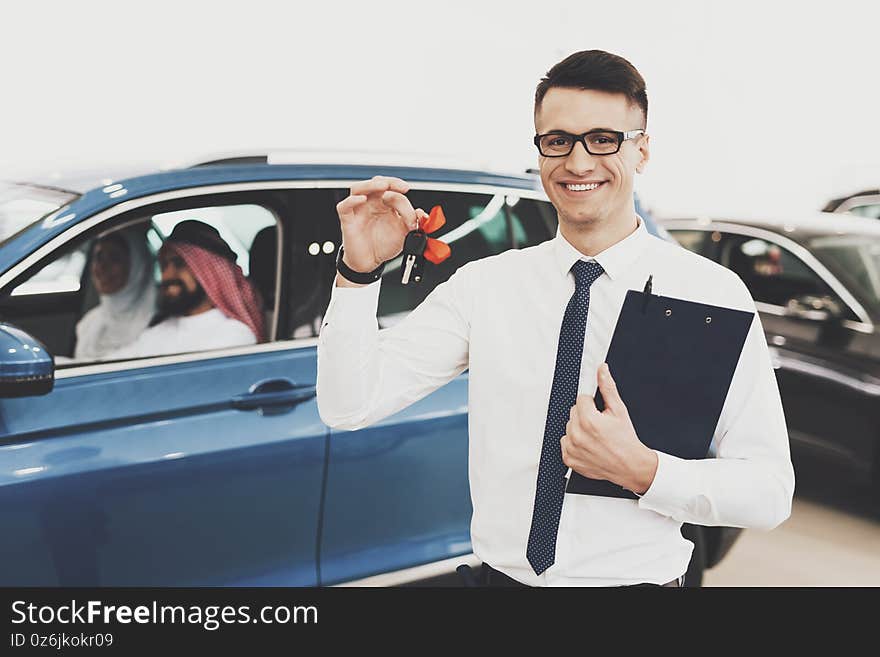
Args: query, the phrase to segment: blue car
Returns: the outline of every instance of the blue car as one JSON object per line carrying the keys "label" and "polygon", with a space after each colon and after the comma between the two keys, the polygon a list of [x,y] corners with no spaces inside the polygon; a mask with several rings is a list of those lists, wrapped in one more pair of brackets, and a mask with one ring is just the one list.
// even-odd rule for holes
{"label": "blue car", "polygon": [[[467,477],[467,373],[410,407],[370,427],[354,432],[330,430],[319,418],[315,398],[317,333],[330,296],[341,235],[334,205],[347,195],[351,183],[377,174],[399,176],[411,183],[414,206],[442,205],[448,223],[437,235],[452,245],[452,258],[438,266],[428,266],[420,286],[400,286],[399,260],[387,266],[378,311],[380,327],[398,321],[462,263],[510,249],[535,245],[555,235],[556,217],[536,175],[408,165],[277,163],[271,157],[246,157],[95,183],[52,181],[0,183],[0,469],[0,586],[307,586],[312,585],[453,583],[455,565],[475,561],[469,535],[471,509]],[[98,235],[127,226],[142,230],[154,254],[178,222],[194,218],[214,226],[237,255],[237,262],[264,298],[269,340],[255,345],[181,353],[171,343],[164,354],[143,358],[87,361],[76,357],[76,323],[99,300],[90,272],[91,247]],[[684,526],[697,547],[689,576],[693,583],[727,551],[738,530]]]}

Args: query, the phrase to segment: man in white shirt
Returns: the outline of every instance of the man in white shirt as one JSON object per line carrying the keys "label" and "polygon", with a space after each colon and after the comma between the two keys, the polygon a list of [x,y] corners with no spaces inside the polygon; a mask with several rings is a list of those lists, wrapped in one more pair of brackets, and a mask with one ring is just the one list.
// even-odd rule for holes
{"label": "man in white shirt", "polygon": [[[681,536],[681,523],[771,529],[789,517],[794,484],[785,419],[760,320],[755,314],[709,450],[711,459],[685,460],[649,448],[639,440],[604,360],[627,290],[641,290],[650,274],[656,294],[755,312],[750,294],[735,273],[648,233],[633,206],[633,179],[648,163],[647,100],[643,78],[628,61],[600,50],[573,54],[552,68],[538,86],[534,110],[542,185],[559,214],[557,237],[534,247],[511,251],[465,264],[398,325],[378,331],[376,317],[381,264],[400,254],[405,236],[425,213],[410,206],[404,180],[378,177],[356,184],[337,208],[344,237],[339,270],[318,343],[317,402],[322,419],[333,428],[359,429],[401,410],[469,369],[469,477],[473,507],[472,546],[492,582],[545,586],[679,585],[694,546]],[[577,395],[557,436],[548,432],[551,417],[568,310],[577,296],[574,272],[591,271],[585,335],[577,375]],[[560,469],[566,466],[587,477],[609,480],[635,493],[637,499],[565,494]],[[552,485],[558,504],[548,503],[541,478],[547,452],[558,461]],[[599,388],[607,407],[599,413],[592,399]]]}
{"label": "man in white shirt", "polygon": [[158,258],[162,275],[158,304],[159,313],[150,326],[130,345],[109,353],[104,359],[133,358],[255,344],[263,339],[263,323],[262,302],[256,289],[244,276],[240,267],[235,263],[236,255],[213,227],[195,220],[189,220],[178,223],[159,251]]}

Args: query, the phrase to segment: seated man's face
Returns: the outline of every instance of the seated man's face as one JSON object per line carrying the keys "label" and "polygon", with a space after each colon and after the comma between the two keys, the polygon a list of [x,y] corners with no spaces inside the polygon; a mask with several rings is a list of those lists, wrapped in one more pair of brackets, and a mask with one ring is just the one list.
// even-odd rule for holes
{"label": "seated man's face", "polygon": [[173,316],[185,316],[205,300],[206,294],[184,261],[176,252],[163,246],[159,251],[158,260],[161,270],[161,279],[158,302],[160,312]]}

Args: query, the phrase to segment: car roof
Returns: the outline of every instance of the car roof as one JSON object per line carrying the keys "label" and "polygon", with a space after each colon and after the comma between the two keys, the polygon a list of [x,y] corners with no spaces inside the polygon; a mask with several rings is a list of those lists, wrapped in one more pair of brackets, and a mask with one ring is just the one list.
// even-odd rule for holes
{"label": "car roof", "polygon": [[[413,153],[377,152],[286,150],[273,150],[262,149],[251,151],[238,151],[231,153],[214,153],[197,158],[172,162],[144,162],[104,167],[93,166],[65,172],[55,172],[31,176],[21,182],[57,188],[82,195],[95,188],[107,186],[128,179],[166,173],[180,174],[192,169],[222,166],[237,168],[237,173],[246,176],[235,183],[254,179],[246,174],[289,165],[300,165],[306,168],[319,167],[326,171],[330,169],[341,175],[349,171],[355,175],[344,178],[364,176],[364,167],[369,168],[370,177],[391,169],[404,170],[413,174],[430,171],[443,177],[443,172],[487,175],[497,179],[530,181],[538,179],[533,170],[513,171],[499,170],[484,163],[455,156]],[[224,177],[231,173],[231,169],[225,169]],[[435,174],[430,181],[438,181]],[[462,182],[458,179],[447,182]]]}
{"label": "car roof", "polygon": [[202,186],[271,181],[350,181],[367,179],[375,175],[395,176],[413,182],[425,182],[486,185],[533,191],[543,192],[539,177],[532,174],[503,174],[474,170],[402,166],[327,164],[215,164],[164,171],[115,180],[110,184],[91,188],[69,207],[69,211],[79,215],[92,214],[127,200],[157,193]]}
{"label": "car roof", "polygon": [[275,163],[241,161],[229,163],[223,162],[200,163],[190,167],[167,169],[153,168],[148,165],[113,170],[87,170],[71,173],[34,176],[20,182],[54,187],[81,195],[122,181],[127,189],[173,189],[187,186],[286,179],[309,180],[326,179],[357,180],[379,175],[391,175],[415,181],[488,184],[542,191],[539,177],[531,173],[500,172],[477,168],[442,166],[431,167],[400,164]]}
{"label": "car roof", "polygon": [[829,200],[822,209],[825,212],[835,212],[847,201],[861,197],[868,197],[880,195],[880,188],[876,189],[867,189],[840,197]]}
{"label": "car roof", "polygon": [[678,218],[670,217],[657,218],[658,223],[670,230],[670,223],[675,222],[678,229],[693,224],[694,228],[706,228],[721,223],[734,224],[767,230],[778,233],[799,243],[805,243],[816,237],[831,235],[851,234],[880,237],[880,220],[841,213],[822,212],[804,213],[768,217],[746,216],[729,216],[725,215],[711,216],[682,217]]}
{"label": "car roof", "polygon": [[[433,167],[355,164],[310,164],[220,163],[158,172],[112,180],[111,184],[104,184],[111,176],[102,177],[98,186],[90,187],[68,205],[9,239],[0,250],[0,266],[6,267],[84,218],[130,200],[159,193],[197,187],[271,181],[336,181],[345,182],[367,179],[375,175],[396,176],[411,182],[482,185],[509,189],[515,194],[516,190],[544,193],[538,176],[524,172],[507,174],[475,170]],[[80,193],[66,185],[64,177],[53,177],[49,184],[54,187]],[[39,180],[28,180],[21,183],[41,184]],[[73,179],[68,176],[67,185],[72,185]]]}

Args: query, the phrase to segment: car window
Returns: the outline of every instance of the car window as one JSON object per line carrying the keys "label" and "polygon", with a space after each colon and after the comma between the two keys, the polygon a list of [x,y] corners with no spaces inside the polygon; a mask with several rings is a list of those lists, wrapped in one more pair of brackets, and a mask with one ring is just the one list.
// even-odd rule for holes
{"label": "car window", "polygon": [[829,296],[838,301],[838,297],[815,271],[789,250],[773,242],[755,237],[724,233],[720,254],[720,263],[737,273],[746,285],[755,301],[785,307],[789,301],[803,295]]}
{"label": "car window", "polygon": [[[66,244],[41,263],[22,280],[0,295],[0,319],[18,326],[44,343],[59,365],[68,364],[75,355],[76,329],[78,322],[90,309],[97,305],[99,296],[91,277],[91,260],[95,244],[106,237],[112,242],[112,231],[104,231],[98,236]],[[156,285],[155,253],[146,239],[146,222],[140,222],[145,270],[141,277],[140,292]],[[122,324],[136,306],[140,315],[146,313],[138,293],[133,292],[127,302],[119,307],[117,327]],[[101,256],[116,260],[120,248],[127,252],[128,242]],[[118,269],[118,261],[111,267]],[[128,273],[118,275],[128,277]]]}
{"label": "car window", "polygon": [[160,213],[153,216],[152,221],[160,238],[164,240],[181,221],[194,219],[208,224],[217,229],[223,239],[237,255],[237,262],[247,276],[250,272],[250,248],[255,238],[260,231],[275,224],[275,219],[271,211],[264,207],[254,204],[242,204],[238,205],[205,207],[189,210],[179,210]]}
{"label": "car window", "polygon": [[[61,248],[0,298],[0,318],[21,327],[43,342],[61,366],[226,348],[274,339],[276,296],[275,285],[278,260],[276,213],[260,204],[222,204],[183,208],[179,200],[173,205],[165,204],[137,211],[137,218],[114,218],[112,227],[101,227]],[[208,251],[173,253],[180,269],[163,287],[159,251],[164,241],[181,222],[194,220],[228,246],[231,254],[225,258]]]}
{"label": "car window", "polygon": [[[452,248],[452,257],[437,266],[426,262],[423,280],[419,284],[404,286],[400,284],[402,255],[386,264],[379,301],[378,315],[380,327],[390,326],[419,304],[437,284],[448,279],[457,268],[468,261],[507,250],[514,244],[521,248],[550,239],[555,231],[555,213],[549,203],[501,193],[496,195],[459,192],[414,190],[407,194],[414,206],[429,211],[435,205],[441,205],[447,224],[432,236],[449,242]],[[336,275],[335,263],[341,233],[335,205],[349,195],[349,189],[300,189],[287,192],[291,210],[291,219],[285,251],[288,263],[285,275],[287,294],[282,296],[286,308],[278,334],[296,339],[316,337],[319,333],[323,315],[328,305]]]}
{"label": "car window", "polygon": [[284,248],[286,261],[282,299],[286,304],[278,334],[295,339],[310,339],[318,336],[323,316],[329,303],[336,274],[335,264],[338,246],[341,242],[340,223],[335,208],[337,203],[349,195],[349,189],[298,189],[285,193],[290,209],[287,236]]}
{"label": "car window", "polygon": [[668,231],[679,244],[694,253],[708,257],[713,243],[713,238],[718,234],[707,231],[697,230],[669,229]]}
{"label": "car window", "polygon": [[862,235],[833,235],[814,238],[810,241],[811,250],[819,256],[842,281],[855,290],[875,308],[880,307],[880,239],[874,236]]}
{"label": "car window", "polygon": [[12,294],[17,296],[76,292],[80,290],[82,273],[86,264],[87,256],[87,247],[82,247],[73,250],[61,257],[48,263],[29,279],[15,288]]}
{"label": "car window", "polygon": [[423,301],[433,288],[445,281],[462,265],[470,261],[497,254],[514,247],[532,246],[552,237],[547,208],[541,208],[541,202],[520,198],[511,193],[483,194],[460,192],[417,190],[407,193],[413,205],[429,212],[434,205],[441,205],[447,224],[431,236],[444,241],[451,247],[452,253],[448,259],[438,265],[426,263],[422,280],[419,284],[401,285],[402,254],[386,265],[382,281],[378,310],[380,326],[388,326],[397,321]]}
{"label": "car window", "polygon": [[880,203],[866,203],[862,205],[856,205],[848,209],[847,212],[856,215],[874,219],[880,219]]}
{"label": "car window", "polygon": [[555,234],[557,223],[556,211],[549,202],[531,199],[524,199],[512,194],[507,194],[505,207],[511,223],[513,248],[522,248],[533,246],[552,238]]}
{"label": "car window", "polygon": [[[261,309],[264,334],[261,341],[271,340],[275,319],[276,279],[278,256],[276,216],[269,208],[253,203],[214,205],[152,214],[151,223],[158,240],[164,241],[181,222],[195,220],[213,227],[235,255],[235,263],[240,269],[247,284],[256,290]],[[229,314],[229,309],[224,308],[224,314]]]}
{"label": "car window", "polygon": [[62,208],[76,199],[78,195],[73,193],[51,187],[4,181],[0,181],[0,244],[31,224]]}
{"label": "car window", "polygon": [[[0,244],[36,221],[56,211],[76,198],[75,194],[47,187],[0,181]],[[49,294],[57,292],[71,292],[79,289],[79,275],[85,262],[85,254],[80,250],[74,250],[64,258],[60,258],[43,268],[24,286],[17,293],[22,294]]]}

